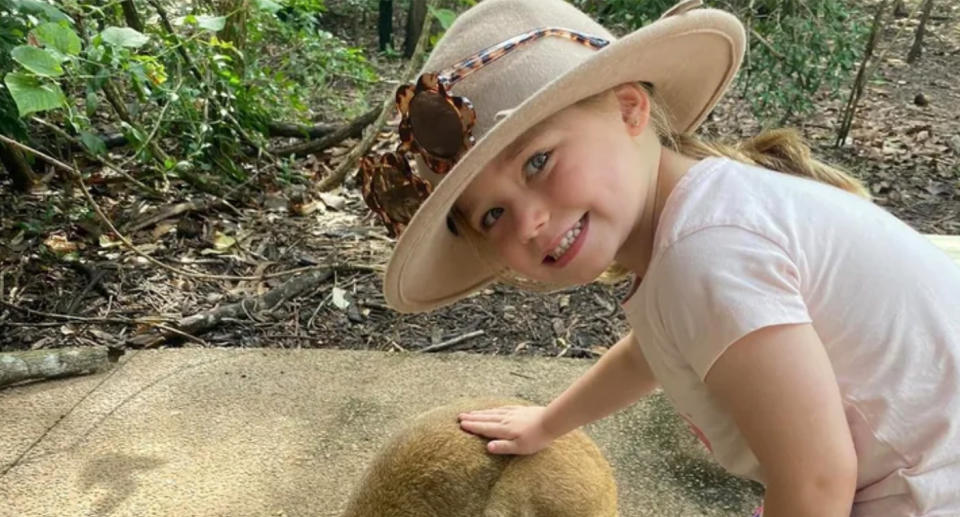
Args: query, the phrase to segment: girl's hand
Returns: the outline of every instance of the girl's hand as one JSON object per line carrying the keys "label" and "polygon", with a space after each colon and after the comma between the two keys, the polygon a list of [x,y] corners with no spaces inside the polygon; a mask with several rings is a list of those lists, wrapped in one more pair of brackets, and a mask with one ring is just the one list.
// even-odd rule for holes
{"label": "girl's hand", "polygon": [[495,454],[512,454],[525,455],[532,454],[546,447],[553,439],[544,429],[542,419],[546,408],[537,406],[506,406],[497,408],[474,411],[458,415],[461,428],[465,431],[492,439],[487,445],[488,452]]}

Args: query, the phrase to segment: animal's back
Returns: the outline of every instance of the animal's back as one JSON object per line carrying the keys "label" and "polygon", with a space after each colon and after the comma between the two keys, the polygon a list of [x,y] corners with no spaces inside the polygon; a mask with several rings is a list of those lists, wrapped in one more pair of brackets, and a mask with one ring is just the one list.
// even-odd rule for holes
{"label": "animal's back", "polygon": [[490,455],[485,448],[486,440],[462,431],[455,418],[459,412],[508,405],[529,405],[526,401],[511,399],[472,399],[437,408],[420,415],[391,438],[374,459],[353,494],[343,517],[616,517],[616,488],[611,469],[594,443],[581,431],[575,431],[555,441],[548,448],[529,456]]}

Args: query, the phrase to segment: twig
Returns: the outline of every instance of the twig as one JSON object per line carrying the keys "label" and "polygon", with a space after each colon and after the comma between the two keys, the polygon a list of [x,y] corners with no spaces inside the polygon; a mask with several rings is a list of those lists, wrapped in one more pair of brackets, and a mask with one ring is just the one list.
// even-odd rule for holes
{"label": "twig", "polygon": [[79,294],[73,297],[66,310],[67,313],[73,313],[89,291],[92,288],[96,287],[99,294],[109,299],[110,294],[101,283],[102,278],[105,276],[106,272],[102,270],[98,270],[77,261],[67,262],[87,276],[88,281]]}
{"label": "twig", "polygon": [[[367,128],[368,133],[364,137],[351,151],[346,158],[333,173],[326,177],[316,188],[320,191],[326,191],[331,190],[341,185],[349,172],[356,169],[356,165],[360,157],[366,153],[373,144],[388,116],[394,108],[395,98],[391,93],[383,103],[380,114],[375,122]],[[419,57],[426,47],[426,43],[429,39],[433,16],[427,15],[424,20],[422,31],[413,55],[402,77],[401,83],[409,83],[418,67]],[[427,6],[428,10],[435,2],[430,1]]]}
{"label": "twig", "polygon": [[783,55],[779,52],[762,36],[757,32],[755,28],[751,27],[751,32],[755,38],[759,41],[775,56],[781,60],[785,59]]}
{"label": "twig", "polygon": [[19,306],[0,299],[0,304],[25,313],[50,318],[91,323],[118,323],[134,325],[147,325],[180,335],[186,338],[197,342],[202,345],[207,346],[204,341],[188,333],[148,319],[136,319],[112,317],[85,317],[39,311]]}
{"label": "twig", "polygon": [[279,272],[256,276],[213,275],[188,271],[167,265],[141,251],[124,235],[118,230],[92,197],[88,191],[80,173],[75,168],[30,147],[4,136],[0,134],[0,140],[31,153],[60,168],[71,174],[73,179],[79,184],[81,192],[94,209],[98,216],[121,241],[127,248],[155,265],[173,273],[190,278],[201,279],[226,280],[260,280],[285,276],[301,272],[319,269],[319,266],[302,267]]}
{"label": "twig", "polygon": [[424,348],[419,350],[422,353],[435,352],[449,348],[466,340],[486,334],[483,330],[477,330],[430,346]]}
{"label": "twig", "polygon": [[[160,196],[160,192],[153,188],[143,183],[131,176],[118,166],[105,158],[93,156],[94,159],[100,162],[126,179],[135,185],[155,196]],[[85,147],[79,139],[70,135],[60,128],[53,124],[47,121],[34,116],[31,120],[44,126],[53,131],[58,135],[79,146],[85,149]]]}
{"label": "twig", "polygon": [[188,212],[202,211],[209,207],[213,203],[206,201],[189,201],[166,206],[159,209],[155,212],[137,222],[133,222],[125,226],[124,230],[130,232],[134,232],[157,223],[163,220]]}
{"label": "twig", "polygon": [[[194,334],[201,334],[214,328],[223,321],[245,315],[255,321],[254,312],[268,312],[274,309],[287,300],[298,296],[302,293],[329,279],[333,274],[333,270],[328,268],[306,275],[289,279],[281,285],[259,296],[248,297],[238,302],[220,307],[182,319],[176,324],[177,329]],[[130,340],[131,344],[149,347],[155,346],[162,343],[171,337],[168,333],[158,335],[142,335]]]}

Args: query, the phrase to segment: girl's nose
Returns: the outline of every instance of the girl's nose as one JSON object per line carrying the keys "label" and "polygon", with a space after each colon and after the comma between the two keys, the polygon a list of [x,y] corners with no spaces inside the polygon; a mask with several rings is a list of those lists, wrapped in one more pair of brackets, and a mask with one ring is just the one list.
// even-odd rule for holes
{"label": "girl's nose", "polygon": [[517,216],[517,234],[524,243],[536,240],[543,232],[549,220],[549,212],[543,204],[533,201],[520,204],[515,208],[514,212]]}

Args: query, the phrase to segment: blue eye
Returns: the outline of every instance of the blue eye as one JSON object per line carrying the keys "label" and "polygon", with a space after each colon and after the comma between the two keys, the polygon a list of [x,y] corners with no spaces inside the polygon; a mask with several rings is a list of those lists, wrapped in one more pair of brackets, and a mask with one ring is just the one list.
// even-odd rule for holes
{"label": "blue eye", "polygon": [[541,172],[546,165],[550,156],[550,152],[536,152],[524,165],[523,171],[525,177],[529,178],[534,176]]}
{"label": "blue eye", "polygon": [[481,223],[482,229],[489,229],[503,213],[503,208],[498,207],[489,210],[485,213],[482,219]]}

